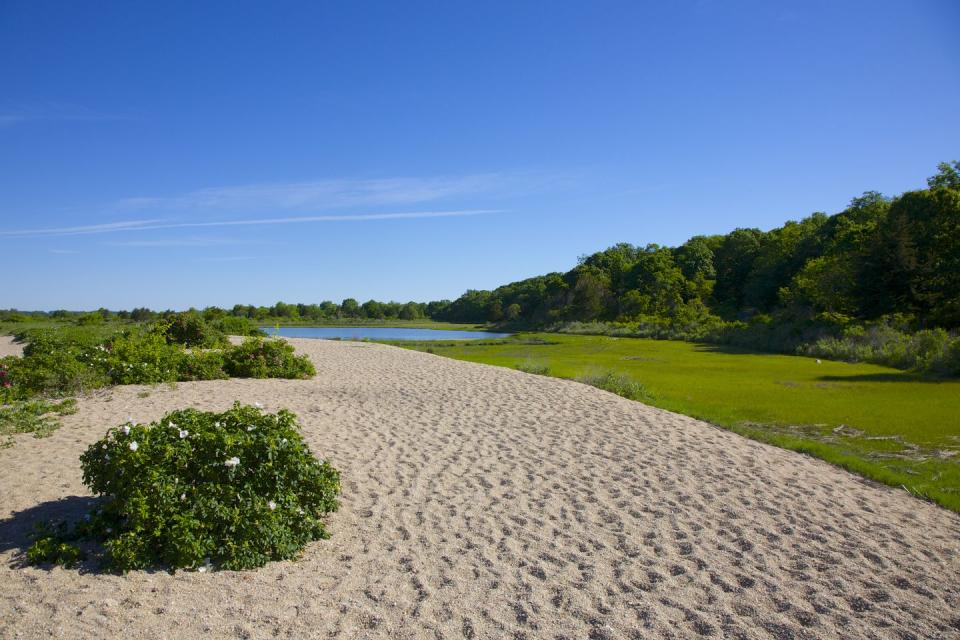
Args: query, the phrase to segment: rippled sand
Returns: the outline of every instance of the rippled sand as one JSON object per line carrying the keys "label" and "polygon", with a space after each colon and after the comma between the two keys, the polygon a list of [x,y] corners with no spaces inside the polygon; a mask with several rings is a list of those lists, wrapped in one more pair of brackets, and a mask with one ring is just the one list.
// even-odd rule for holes
{"label": "rippled sand", "polygon": [[[805,456],[760,444],[689,418],[648,407],[579,384],[371,344],[289,340],[315,361],[319,376],[309,381],[244,380],[180,383],[175,389],[123,387],[80,401],[80,411],[48,440],[19,437],[15,447],[0,452],[0,637],[259,638],[347,637],[446,638],[953,638],[960,633],[960,517]],[[251,573],[136,572],[123,576],[21,566],[26,533],[37,518],[79,513],[85,493],[77,458],[87,445],[129,416],[148,422],[177,407],[225,410],[234,399],[297,412],[311,448],[343,471],[343,508],[329,520],[332,539],[310,545],[300,561],[271,564]]]}

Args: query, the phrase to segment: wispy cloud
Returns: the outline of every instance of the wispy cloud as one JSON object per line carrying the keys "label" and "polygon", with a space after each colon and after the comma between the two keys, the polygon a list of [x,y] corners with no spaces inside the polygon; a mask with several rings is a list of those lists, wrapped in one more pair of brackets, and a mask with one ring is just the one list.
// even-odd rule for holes
{"label": "wispy cloud", "polygon": [[0,237],[30,237],[83,235],[137,231],[176,229],[276,225],[336,222],[363,222],[372,221],[462,217],[499,213],[503,211],[499,209],[477,209],[471,210],[431,211],[345,215],[324,215],[275,218],[242,219],[199,222],[178,222],[162,220],[132,221],[94,225],[40,229],[0,231]]}
{"label": "wispy cloud", "polygon": [[229,238],[209,237],[189,237],[185,238],[178,238],[150,240],[112,241],[102,243],[107,246],[122,247],[138,247],[142,248],[153,247],[160,247],[164,248],[175,247],[201,247],[222,246],[244,244],[251,244],[248,242]]}
{"label": "wispy cloud", "polygon": [[114,232],[150,228],[157,228],[153,226],[166,221],[162,219],[148,219],[146,220],[134,220],[100,224],[53,228],[0,231],[0,236],[17,237],[50,236],[81,235]]}
{"label": "wispy cloud", "polygon": [[245,261],[257,259],[257,256],[228,256],[226,257],[208,257],[196,258],[195,261],[200,262],[228,262]]}
{"label": "wispy cloud", "polygon": [[528,182],[528,178],[510,174],[477,174],[457,177],[447,177],[368,179],[333,179],[297,182],[260,184],[207,188],[169,197],[139,197],[122,199],[114,205],[117,211],[145,211],[158,212],[162,215],[203,212],[207,214],[276,211],[310,213],[320,210],[343,209],[354,207],[404,206],[456,197],[474,196],[479,194],[494,195],[517,189]]}

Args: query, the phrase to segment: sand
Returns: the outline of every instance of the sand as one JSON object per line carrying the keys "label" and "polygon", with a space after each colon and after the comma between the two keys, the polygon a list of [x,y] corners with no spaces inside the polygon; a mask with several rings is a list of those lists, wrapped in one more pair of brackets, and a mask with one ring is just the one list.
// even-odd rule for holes
{"label": "sand", "polygon": [[[960,517],[899,490],[876,485],[815,459],[745,439],[702,422],[626,400],[583,385],[373,344],[290,340],[317,363],[318,377],[308,381],[245,380],[181,383],[174,388],[121,387],[80,401],[80,409],[48,440],[21,436],[0,458],[0,637],[255,638],[343,637],[348,638],[952,638],[960,634]],[[125,576],[21,565],[26,533],[37,518],[80,513],[86,500],[77,458],[86,446],[129,416],[146,422],[182,406],[223,411],[235,400],[289,408],[300,416],[307,442],[344,473],[343,507],[329,519],[332,539],[311,544],[300,561],[274,563],[253,572],[133,572]]]}
{"label": "sand", "polygon": [[21,356],[23,352],[23,344],[21,343],[15,342],[13,336],[0,336],[0,357],[13,356]]}

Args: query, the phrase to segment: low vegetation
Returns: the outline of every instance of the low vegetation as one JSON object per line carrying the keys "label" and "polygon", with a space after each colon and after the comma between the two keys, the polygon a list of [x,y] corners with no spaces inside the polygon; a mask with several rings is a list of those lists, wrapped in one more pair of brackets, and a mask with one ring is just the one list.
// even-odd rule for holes
{"label": "low vegetation", "polygon": [[15,400],[0,406],[0,435],[6,438],[0,442],[0,447],[12,446],[11,434],[29,433],[38,438],[49,436],[60,424],[58,417],[72,414],[77,411],[76,400],[69,399],[58,402],[52,402],[40,399],[32,400]]}
{"label": "low vegetation", "polygon": [[[762,441],[815,455],[868,477],[907,490],[960,512],[960,380],[933,378],[868,364],[850,364],[813,358],[753,352],[729,346],[672,341],[588,335],[521,334],[509,339],[481,344],[469,340],[397,344],[459,359],[514,368],[527,363],[550,375],[573,379],[588,378],[597,385],[659,407],[696,417]],[[631,382],[642,386],[631,392]]]}
{"label": "low vegetation", "polygon": [[652,402],[654,398],[642,383],[624,374],[608,371],[601,374],[584,375],[576,378],[577,381],[602,389],[628,399],[644,402]]}
{"label": "low vegetation", "polygon": [[309,542],[328,537],[323,518],[339,508],[340,474],[327,462],[316,459],[301,438],[295,415],[285,410],[272,414],[238,403],[222,414],[189,409],[172,412],[150,425],[128,423],[109,430],[104,438],[90,446],[81,458],[84,483],[100,498],[90,513],[78,523],[49,523],[39,530],[26,555],[33,564],[55,563],[70,566],[94,553],[104,568],[120,572],[156,567],[170,569],[252,569],[270,561],[296,558]]}
{"label": "low vegetation", "polygon": [[46,399],[70,397],[110,385],[127,384],[154,384],[239,377],[275,378],[306,378],[315,375],[315,368],[306,356],[296,356],[292,347],[283,340],[251,336],[238,345],[231,345],[219,328],[206,323],[191,314],[183,315],[154,323],[110,324],[108,329],[98,323],[34,326],[19,331],[17,337],[26,343],[23,356],[0,358],[0,434],[28,432],[46,436],[58,423],[54,415],[59,411],[38,411],[49,404]]}
{"label": "low vegetation", "polygon": [[295,356],[293,347],[285,341],[276,339],[247,339],[241,344],[225,351],[223,369],[229,376],[255,378],[310,378],[317,372],[309,359],[303,356]]}

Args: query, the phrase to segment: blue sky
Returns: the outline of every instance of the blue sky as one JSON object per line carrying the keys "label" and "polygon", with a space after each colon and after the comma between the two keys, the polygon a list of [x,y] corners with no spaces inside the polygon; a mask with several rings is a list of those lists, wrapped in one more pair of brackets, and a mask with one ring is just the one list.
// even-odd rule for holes
{"label": "blue sky", "polygon": [[26,309],[221,306],[334,299],[431,300],[572,266],[578,256],[619,242],[679,244],[692,235],[749,226],[767,229],[816,211],[835,212],[866,189],[892,194],[921,186],[940,161],[960,158],[960,3],[948,1],[780,2],[259,2],[1,2],[0,13],[0,245],[6,271],[0,306]]}

